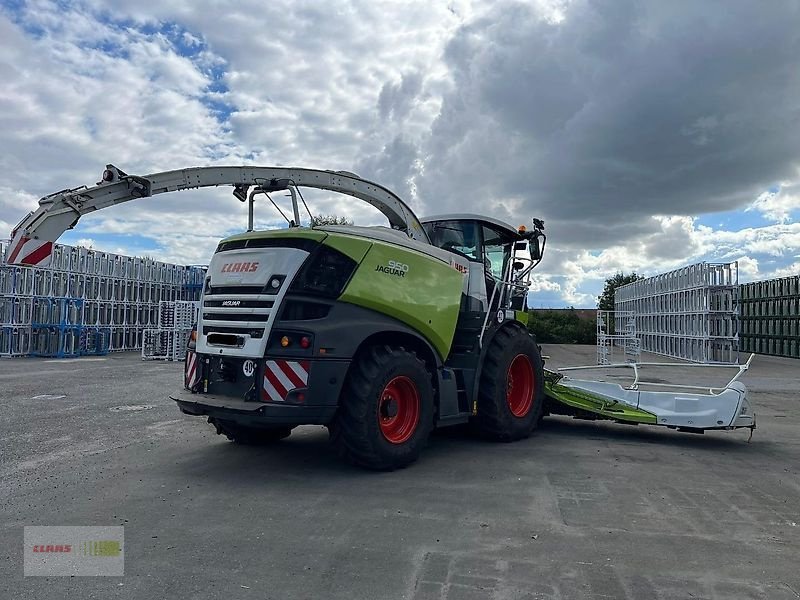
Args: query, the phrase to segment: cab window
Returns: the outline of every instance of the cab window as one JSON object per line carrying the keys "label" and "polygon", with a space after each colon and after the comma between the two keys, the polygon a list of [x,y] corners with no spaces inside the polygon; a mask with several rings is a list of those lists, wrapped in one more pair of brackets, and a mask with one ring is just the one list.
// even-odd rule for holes
{"label": "cab window", "polygon": [[424,228],[431,242],[435,246],[463,256],[473,261],[479,261],[483,259],[483,254],[480,239],[480,227],[475,221],[439,221],[424,224]]}

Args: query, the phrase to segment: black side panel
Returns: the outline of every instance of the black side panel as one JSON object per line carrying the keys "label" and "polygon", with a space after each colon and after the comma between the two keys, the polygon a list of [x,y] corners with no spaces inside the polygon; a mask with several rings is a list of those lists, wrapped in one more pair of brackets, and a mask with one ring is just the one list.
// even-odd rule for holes
{"label": "black side panel", "polygon": [[437,424],[438,427],[468,422],[469,412],[461,406],[462,402],[458,386],[458,377],[454,369],[444,368],[438,371],[439,406]]}
{"label": "black side panel", "polygon": [[[406,325],[392,318],[365,308],[337,301],[328,304],[327,316],[323,318],[302,320],[296,318],[303,313],[297,310],[284,310],[275,324],[273,334],[295,331],[312,334],[314,338],[313,346],[315,359],[321,356],[345,361],[348,365],[366,339],[378,335],[389,343],[393,332],[415,338],[418,356],[424,346],[427,356],[421,356],[434,369],[438,404],[438,426],[467,422],[470,406],[468,395],[463,388],[464,382],[463,374],[443,367],[441,359],[432,347],[416,332]],[[293,295],[286,298],[284,306],[317,300]],[[286,357],[293,352],[284,350]],[[315,394],[315,402],[321,402]],[[341,378],[336,383],[341,386]],[[270,343],[268,351],[273,347]],[[324,354],[319,353],[324,348]],[[472,379],[468,378],[470,386]]]}
{"label": "black side panel", "polygon": [[453,340],[451,353],[463,353],[470,352],[477,349],[480,333],[484,323],[485,313],[477,311],[461,311],[459,313]]}
{"label": "black side panel", "polygon": [[[339,359],[352,359],[362,342],[372,335],[387,332],[396,332],[411,335],[417,338],[429,348],[431,353],[436,359],[436,368],[441,367],[441,359],[430,345],[415,331],[403,323],[390,317],[365,308],[347,303],[335,301],[329,304],[330,308],[324,318],[303,320],[296,318],[297,314],[282,313],[273,330],[305,332],[312,333],[314,337],[314,356],[319,357],[321,348],[325,349],[324,357]],[[287,295],[284,306],[294,302],[319,302],[319,298],[310,298],[297,295]]]}

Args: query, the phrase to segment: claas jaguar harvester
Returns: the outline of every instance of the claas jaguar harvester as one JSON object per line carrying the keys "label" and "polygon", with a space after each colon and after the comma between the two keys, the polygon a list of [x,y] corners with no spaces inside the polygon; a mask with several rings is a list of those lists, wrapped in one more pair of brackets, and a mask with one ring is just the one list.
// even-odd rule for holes
{"label": "claas jaguar harvester", "polygon": [[[519,440],[532,434],[544,409],[543,366],[539,348],[527,328],[526,298],[531,270],[540,262],[545,240],[542,221],[534,220],[531,229],[516,228],[489,217],[460,214],[418,219],[401,199],[385,188],[349,173],[297,168],[241,167],[192,168],[136,177],[109,165],[97,186],[63,191],[48,197],[15,230],[10,248],[18,262],[46,262],[49,244],[87,212],[160,193],[208,186],[233,185],[235,197],[248,204],[249,231],[221,240],[211,260],[203,290],[200,314],[185,363],[184,388],[171,395],[183,413],[206,417],[218,433],[243,444],[271,443],[287,437],[298,424],[327,425],[333,446],[342,457],[362,467],[383,470],[401,468],[417,459],[433,428],[468,423],[482,436],[501,441]],[[387,217],[387,226],[301,226],[302,186],[337,192],[369,203]],[[292,206],[287,228],[253,232],[253,207],[256,196],[288,191]]]}
{"label": "claas jaguar harvester", "polygon": [[[248,232],[225,239],[217,246],[205,280],[199,319],[187,352],[183,388],[171,395],[183,413],[206,417],[218,433],[242,444],[273,443],[290,435],[293,428],[304,423],[326,425],[337,453],[357,465],[386,471],[415,461],[433,428],[468,423],[479,435],[502,442],[526,438],[546,413],[658,426],[696,433],[715,430],[755,429],[756,419],[740,378],[751,364],[715,366],[739,370],[720,388],[642,380],[640,370],[646,367],[676,367],[657,362],[609,365],[633,370],[634,382],[625,388],[614,382],[577,379],[565,373],[598,366],[544,370],[538,345],[527,329],[527,294],[532,269],[540,262],[546,241],[543,223],[535,218],[531,229],[515,228],[493,218],[464,213],[419,219],[392,191],[346,172],[264,167],[203,167],[132,177],[109,164],[97,185],[64,190],[40,199],[38,209],[27,215],[13,231],[7,263],[47,266],[55,240],[87,213],[156,194],[210,186],[233,186],[234,197],[248,204]],[[385,215],[388,226],[301,226],[300,202],[312,217],[300,190],[305,187],[338,192],[368,203]],[[254,231],[254,202],[263,194],[289,223],[285,229]],[[269,194],[289,192],[292,218],[286,216]]]}

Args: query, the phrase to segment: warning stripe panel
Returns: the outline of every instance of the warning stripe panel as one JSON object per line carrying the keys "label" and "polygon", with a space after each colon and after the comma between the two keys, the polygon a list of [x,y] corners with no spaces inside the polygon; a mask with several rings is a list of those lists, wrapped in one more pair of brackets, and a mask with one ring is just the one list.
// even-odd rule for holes
{"label": "warning stripe panel", "polygon": [[291,391],[295,389],[306,387],[308,382],[308,372],[310,368],[310,361],[305,361],[266,360],[265,364],[262,397],[263,401],[283,402]]}
{"label": "warning stripe panel", "polygon": [[307,385],[309,365],[309,361],[305,361],[301,362],[289,362],[287,363],[292,372],[296,377],[299,380],[298,387]]}
{"label": "warning stripe panel", "polygon": [[14,245],[11,250],[7,260],[8,264],[25,264],[35,266],[46,266],[50,261],[53,249],[53,242],[41,240],[32,239],[22,236]]}
{"label": "warning stripe panel", "polygon": [[14,248],[12,250],[7,261],[10,264],[15,264],[15,259],[22,249],[22,248],[30,239],[26,237],[21,237]]}
{"label": "warning stripe panel", "polygon": [[267,361],[267,369],[277,380],[279,384],[286,393],[296,387],[288,378],[284,371],[283,361]]}
{"label": "warning stripe panel", "polygon": [[197,354],[191,351],[187,351],[186,368],[185,379],[186,377],[186,386],[190,389],[195,386],[199,379],[197,375],[198,371],[197,366]]}
{"label": "warning stripe panel", "polygon": [[21,263],[36,266],[36,265],[43,266],[49,263],[53,248],[53,243],[48,241],[44,243],[32,251],[20,261]]}
{"label": "warning stripe panel", "polygon": [[265,371],[265,375],[263,385],[264,397],[265,401],[279,402],[283,402],[285,398],[285,394],[278,391],[274,378]]}

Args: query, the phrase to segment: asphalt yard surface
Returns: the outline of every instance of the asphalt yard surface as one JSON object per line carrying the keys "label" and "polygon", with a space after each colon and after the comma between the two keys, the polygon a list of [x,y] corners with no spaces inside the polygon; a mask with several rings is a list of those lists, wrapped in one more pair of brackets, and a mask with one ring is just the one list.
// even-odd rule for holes
{"label": "asphalt yard surface", "polygon": [[[115,355],[100,359],[59,360],[0,360],[0,599],[66,598],[385,599],[680,598],[800,599],[800,361],[758,356],[746,377],[759,426],[749,444],[747,431],[690,434],[657,428],[549,417],[531,439],[511,444],[488,444],[458,433],[434,436],[419,462],[402,471],[374,474],[340,463],[329,449],[324,427],[302,427],[274,447],[252,448],[229,443],[200,418],[181,415],[167,396],[181,381],[180,364],[144,363],[136,355]],[[122,525],[125,529],[125,575],[121,577],[23,577],[23,527],[34,525]],[[553,367],[593,363],[594,347],[544,347]],[[685,381],[700,375],[682,368],[676,378]]]}

